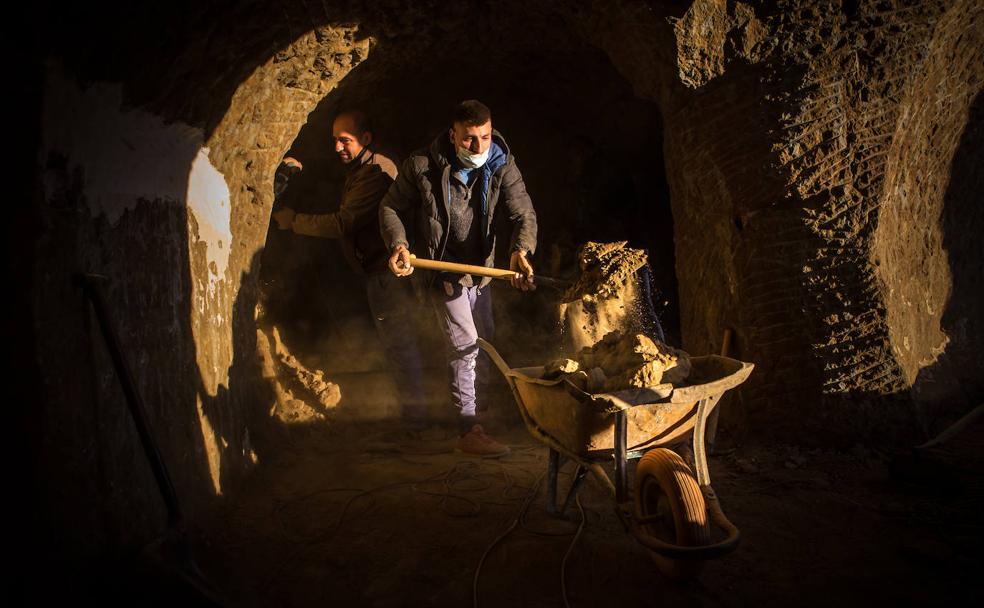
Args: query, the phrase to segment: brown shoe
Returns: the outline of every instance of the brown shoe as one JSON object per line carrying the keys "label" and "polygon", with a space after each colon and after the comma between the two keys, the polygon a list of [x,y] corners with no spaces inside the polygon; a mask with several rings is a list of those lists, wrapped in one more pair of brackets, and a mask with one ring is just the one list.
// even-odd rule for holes
{"label": "brown shoe", "polygon": [[481,425],[474,425],[470,431],[459,438],[456,446],[456,450],[464,453],[482,456],[483,457],[496,457],[508,454],[511,451],[509,447],[496,441],[485,434],[484,430]]}

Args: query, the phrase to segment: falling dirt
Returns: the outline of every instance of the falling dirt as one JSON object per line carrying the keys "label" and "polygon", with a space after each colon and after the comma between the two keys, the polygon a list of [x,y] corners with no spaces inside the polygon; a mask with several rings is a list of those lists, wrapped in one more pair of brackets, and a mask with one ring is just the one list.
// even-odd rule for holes
{"label": "falling dirt", "polygon": [[581,275],[562,297],[559,313],[564,334],[573,352],[595,345],[611,332],[617,330],[627,333],[633,333],[653,323],[655,319],[647,319],[648,307],[642,300],[637,272],[648,264],[645,251],[626,247],[626,240],[609,243],[588,242],[579,249],[578,257]]}
{"label": "falling dirt", "polygon": [[578,250],[578,258],[581,274],[576,282],[564,294],[563,301],[570,302],[587,296],[600,299],[609,299],[618,297],[623,287],[633,276],[636,271],[646,265],[648,259],[644,250],[627,248],[627,240],[608,243],[587,242]]}
{"label": "falling dirt", "polygon": [[624,388],[653,386],[663,383],[683,384],[690,370],[689,354],[662,343],[663,334],[649,329],[658,326],[651,306],[644,298],[639,271],[647,265],[646,251],[626,247],[626,240],[608,243],[588,242],[579,248],[578,257],[581,275],[563,296],[559,311],[563,330],[576,359],[560,359],[550,362],[545,371],[549,378],[572,373],[572,380],[590,392],[619,390]]}

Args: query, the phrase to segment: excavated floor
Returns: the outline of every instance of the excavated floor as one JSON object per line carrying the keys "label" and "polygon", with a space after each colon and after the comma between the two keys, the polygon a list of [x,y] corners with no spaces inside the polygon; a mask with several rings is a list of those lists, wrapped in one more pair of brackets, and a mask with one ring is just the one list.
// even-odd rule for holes
{"label": "excavated floor", "polygon": [[[576,507],[565,522],[546,516],[543,486],[529,505],[526,521],[511,529],[528,495],[546,469],[546,450],[512,420],[495,424],[496,436],[512,445],[512,454],[497,460],[474,459],[450,452],[452,439],[437,432],[426,441],[409,441],[395,425],[336,425],[330,433],[312,433],[284,448],[275,461],[263,462],[242,495],[229,503],[213,546],[220,550],[221,569],[235,580],[233,596],[244,605],[472,606],[476,566],[492,542],[509,532],[487,557],[477,587],[477,606],[562,606],[561,566],[581,519]],[[983,462],[979,455],[984,431],[920,462],[858,447],[848,451],[811,449],[785,445],[727,448],[710,459],[713,483],[730,518],[741,528],[744,537],[736,554],[708,563],[698,581],[681,586],[660,578],[646,552],[624,533],[607,496],[592,482],[583,490],[584,527],[567,560],[566,581],[569,606],[683,605],[687,606],[937,604],[984,594],[976,542],[984,533],[979,514],[984,503]],[[571,468],[563,469],[561,491],[569,483]]]}

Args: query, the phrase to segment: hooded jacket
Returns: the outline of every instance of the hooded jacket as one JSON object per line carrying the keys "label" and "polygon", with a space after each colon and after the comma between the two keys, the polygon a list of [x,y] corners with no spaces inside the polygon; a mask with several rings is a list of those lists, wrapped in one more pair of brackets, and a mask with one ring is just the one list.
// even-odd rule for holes
{"label": "hooded jacket", "polygon": [[[450,219],[449,196],[449,182],[454,166],[452,160],[455,153],[446,131],[427,147],[414,152],[403,163],[399,174],[379,205],[379,221],[383,241],[389,251],[401,244],[422,257],[442,260],[446,249]],[[502,158],[490,157],[486,164],[476,170],[481,172],[476,183],[478,204],[474,212],[481,214],[485,267],[493,266],[495,247],[494,221],[498,216],[508,220],[512,227],[510,250],[524,249],[531,253],[535,253],[537,228],[536,215],[518,167],[505,141],[497,131],[493,131],[493,141],[502,151]],[[485,278],[480,285],[486,285],[491,279]]]}
{"label": "hooded jacket", "polygon": [[296,214],[293,223],[293,231],[298,234],[341,240],[345,257],[356,272],[369,273],[386,271],[389,254],[380,237],[377,206],[396,177],[396,166],[390,159],[365,147],[362,154],[350,164],[346,171],[341,203],[337,212],[325,214]]}

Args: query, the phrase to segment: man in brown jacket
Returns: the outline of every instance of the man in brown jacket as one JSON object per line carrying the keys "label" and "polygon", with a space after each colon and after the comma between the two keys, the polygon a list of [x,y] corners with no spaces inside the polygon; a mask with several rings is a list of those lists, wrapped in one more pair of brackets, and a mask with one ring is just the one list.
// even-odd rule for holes
{"label": "man in brown jacket", "polygon": [[406,281],[399,281],[388,270],[388,251],[380,237],[378,205],[398,174],[393,161],[372,150],[373,134],[367,115],[359,109],[340,113],[333,122],[333,137],[336,153],[347,169],[338,211],[326,214],[304,214],[287,207],[271,214],[281,229],[303,235],[340,240],[347,260],[357,272],[366,276],[368,301],[378,332],[392,366],[398,370],[404,417],[411,429],[420,430],[426,426],[426,406],[423,396],[421,360],[411,315],[413,291]]}

